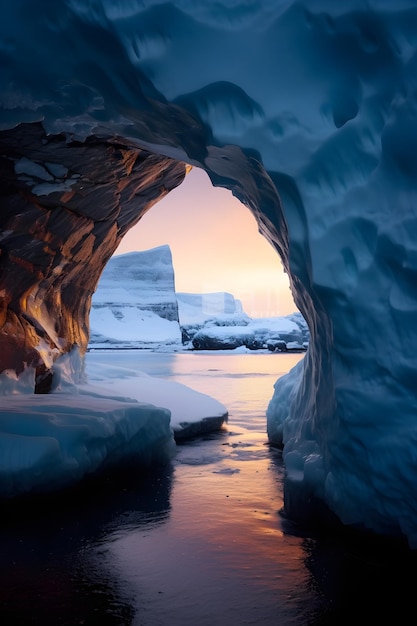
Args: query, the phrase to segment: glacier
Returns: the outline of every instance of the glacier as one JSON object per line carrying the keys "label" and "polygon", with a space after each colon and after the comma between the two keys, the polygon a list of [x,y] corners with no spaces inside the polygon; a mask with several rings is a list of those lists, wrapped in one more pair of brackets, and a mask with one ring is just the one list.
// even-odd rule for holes
{"label": "glacier", "polygon": [[113,256],[106,265],[92,298],[89,320],[90,324],[89,349],[124,348],[166,351],[194,350],[233,349],[244,347],[251,349],[266,349],[273,351],[304,350],[308,344],[309,334],[307,325],[301,314],[296,312],[285,317],[251,318],[243,311],[242,303],[229,292],[214,292],[202,294],[175,292],[175,276],[171,250],[168,243],[155,248]]}
{"label": "glacier", "polygon": [[36,393],[53,390],[53,364],[77,345],[82,355],[88,345],[91,298],[103,269],[125,233],[160,198],[180,183],[191,166],[204,168],[215,185],[227,187],[254,213],[261,231],[277,251],[288,274],[294,301],[311,329],[309,349],[301,365],[277,384],[267,412],[269,440],[282,447],[287,470],[285,504],[287,516],[308,521],[328,510],[345,525],[405,539],[417,549],[417,449],[416,296],[417,66],[417,7],[414,0],[344,0],[336,3],[329,0],[221,0],[215,3],[186,0],[62,0],[37,2],[18,0],[1,7],[0,129],[2,193],[0,275],[1,371],[22,375],[32,367]]}

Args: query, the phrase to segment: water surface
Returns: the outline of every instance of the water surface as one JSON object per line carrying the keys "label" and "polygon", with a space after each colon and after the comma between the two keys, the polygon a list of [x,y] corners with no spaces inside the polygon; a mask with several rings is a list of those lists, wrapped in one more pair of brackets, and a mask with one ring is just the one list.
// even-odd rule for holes
{"label": "water surface", "polygon": [[400,618],[414,601],[410,569],[415,567],[410,555],[384,544],[309,532],[292,525],[281,516],[283,471],[281,452],[267,443],[265,411],[276,379],[295,365],[302,355],[248,353],[157,353],[138,351],[97,351],[87,354],[87,371],[95,383],[103,372],[133,376],[138,370],[180,382],[217,398],[229,409],[229,423],[219,432],[181,444],[173,463],[143,476],[120,476],[41,504],[39,500],[17,512],[2,511],[0,546],[1,562],[0,621],[3,626],[15,624],[64,625],[86,624],[148,626],[169,626],[310,625],[372,623],[394,610]]}

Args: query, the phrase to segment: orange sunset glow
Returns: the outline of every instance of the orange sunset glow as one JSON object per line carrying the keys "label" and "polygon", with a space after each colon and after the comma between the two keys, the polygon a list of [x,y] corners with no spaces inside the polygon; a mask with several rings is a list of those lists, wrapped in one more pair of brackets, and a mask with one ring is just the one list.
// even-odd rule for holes
{"label": "orange sunset glow", "polygon": [[117,250],[116,254],[145,250],[165,244],[169,245],[172,253],[176,288],[177,292],[204,293],[223,291],[232,293],[241,302],[246,313],[253,317],[280,316],[294,312],[296,308],[292,298],[287,277],[283,270],[279,256],[266,239],[258,233],[256,221],[248,209],[226,189],[212,186],[210,179],[203,170],[193,168],[183,183],[151,209],[125,237]]}

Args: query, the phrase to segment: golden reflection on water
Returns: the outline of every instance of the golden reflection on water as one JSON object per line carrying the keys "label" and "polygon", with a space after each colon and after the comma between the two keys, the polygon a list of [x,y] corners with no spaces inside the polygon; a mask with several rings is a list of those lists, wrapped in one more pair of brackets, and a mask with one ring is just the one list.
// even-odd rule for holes
{"label": "golden reflection on water", "polygon": [[[414,611],[414,579],[408,573],[415,570],[415,563],[394,552],[386,558],[386,547],[358,544],[327,534],[316,537],[307,530],[305,537],[281,516],[283,470],[280,452],[267,444],[265,410],[273,392],[273,385],[281,370],[288,371],[302,355],[232,355],[184,355],[170,355],[170,364],[176,380],[217,398],[229,408],[229,422],[222,432],[181,445],[170,474],[163,481],[162,499],[146,504],[146,517],[133,509],[131,518],[119,517],[116,526],[88,556],[101,579],[107,575],[114,596],[129,615],[134,615],[131,626],[325,626],[356,623],[359,615],[364,623],[386,623],[387,605],[406,616]],[[158,370],[160,355],[153,355],[151,366]]]}
{"label": "golden reflection on water", "polygon": [[267,444],[265,413],[279,370],[292,367],[300,355],[266,355],[241,358],[212,356],[199,359],[193,355],[146,355],[133,351],[119,355],[112,350],[104,367],[112,369],[117,358],[133,371],[146,371],[146,356],[150,357],[154,375],[170,375],[166,363],[175,365],[177,380],[218,398],[229,408],[230,418],[226,427],[219,433],[181,444],[173,464],[143,476],[122,476],[96,485],[97,490],[78,493],[45,511],[42,507],[20,510],[9,520],[3,514],[0,544],[2,585],[0,592],[0,620],[2,624],[41,624],[47,626],[86,624],[121,626],[324,626],[361,623],[385,623],[388,607],[400,622],[407,623],[415,608],[415,561],[385,545],[349,542],[330,536],[301,536],[281,517],[283,468],[280,452]]}
{"label": "golden reflection on water", "polygon": [[266,433],[266,409],[274,391],[274,385],[277,379],[289,371],[304,357],[304,353],[280,353],[262,354],[252,353],[242,354],[234,353],[230,354],[196,353],[191,352],[175,356],[171,364],[171,375],[175,380],[214,397],[225,405],[229,412],[229,421],[231,425],[240,423],[240,419],[243,415],[245,427],[250,429],[255,428]]}
{"label": "golden reflection on water", "polygon": [[[170,520],[181,533],[197,537],[218,549],[224,547],[222,562],[223,568],[227,564],[233,567],[256,569],[261,561],[264,573],[270,569],[272,573],[277,566],[282,574],[283,565],[282,558],[284,552],[288,554],[290,563],[294,560],[294,549],[302,559],[300,545],[295,546],[282,541],[283,533],[281,528],[279,512],[283,504],[282,495],[278,490],[280,479],[269,459],[253,460],[249,457],[257,452],[252,448],[246,448],[234,460],[227,456],[222,460],[217,460],[215,469],[206,466],[207,471],[198,475],[191,469],[181,467],[181,478],[175,481],[174,488],[175,495]],[[266,576],[263,584],[269,584],[270,578]],[[259,454],[264,455],[265,451],[261,449]]]}
{"label": "golden reflection on water", "polygon": [[[229,408],[229,422],[221,433],[180,445],[174,466],[170,513],[164,525],[153,532],[137,529],[119,538],[112,546],[113,559],[123,563],[123,571],[139,594],[149,599],[149,608],[163,624],[167,618],[167,604],[175,608],[175,624],[205,625],[242,624],[307,624],[317,601],[316,595],[311,591],[311,576],[306,566],[302,538],[285,534],[281,517],[283,468],[280,452],[267,444],[265,410],[272,393],[277,374],[264,369],[279,363],[279,357],[267,358],[261,362],[264,372],[248,376],[248,369],[254,373],[259,365],[255,360],[246,362],[246,369],[237,367],[240,360],[228,362],[228,358],[206,359],[195,359],[196,366],[190,375],[183,362],[189,367],[194,360],[187,355],[178,365],[174,379],[216,397]],[[290,368],[303,356],[292,355]],[[211,362],[216,363],[216,368],[209,367]]]}
{"label": "golden reflection on water", "polygon": [[215,398],[226,405],[230,419],[221,432],[179,445],[169,480],[169,501],[165,502],[163,520],[155,509],[155,524],[151,508],[145,518],[134,511],[120,519],[101,546],[90,552],[90,563],[111,578],[120,594],[120,601],[131,607],[135,616],[132,626],[238,626],[248,624],[299,626],[310,624],[310,616],[317,603],[317,595],[312,591],[311,576],[306,566],[302,539],[285,533],[281,519],[283,467],[280,452],[268,445],[266,431],[266,411],[276,379],[295,365],[304,354],[207,354],[185,353],[165,355],[122,354],[130,368],[169,378]]}
{"label": "golden reflection on water", "polygon": [[[279,512],[282,502],[280,487],[282,470],[273,458],[278,452],[271,453],[261,440],[249,445],[246,435],[239,428],[239,434],[224,435],[220,453],[204,457],[201,465],[197,465],[198,448],[186,445],[181,449],[174,474],[170,515],[165,524],[154,532],[137,529],[121,537],[112,546],[113,558],[123,565],[123,570],[139,595],[149,600],[149,610],[158,615],[162,625],[167,617],[167,605],[175,611],[174,624],[222,625],[227,624],[306,624],[316,598],[311,592],[310,574],[305,565],[305,555],[302,539],[286,535],[282,530]],[[228,439],[240,441],[235,459],[231,459]],[[237,622],[236,611],[243,613]]]}

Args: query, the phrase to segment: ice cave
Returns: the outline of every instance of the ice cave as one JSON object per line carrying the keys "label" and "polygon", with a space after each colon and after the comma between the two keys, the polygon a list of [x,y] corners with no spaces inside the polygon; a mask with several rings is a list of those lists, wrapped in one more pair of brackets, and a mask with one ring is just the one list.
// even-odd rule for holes
{"label": "ice cave", "polygon": [[181,183],[190,166],[206,169],[214,185],[227,187],[254,213],[262,232],[277,251],[288,274],[295,302],[310,327],[310,347],[300,366],[279,381],[267,410],[269,441],[284,446],[287,515],[303,520],[327,510],[345,525],[405,539],[417,549],[417,7],[415,0],[266,0],[56,0],[16,0],[1,6],[1,106],[0,369],[2,377],[33,375],[33,392],[46,394],[54,387],[54,364],[77,347],[82,354],[88,343],[90,302],[103,268],[124,235],[160,198]]}

